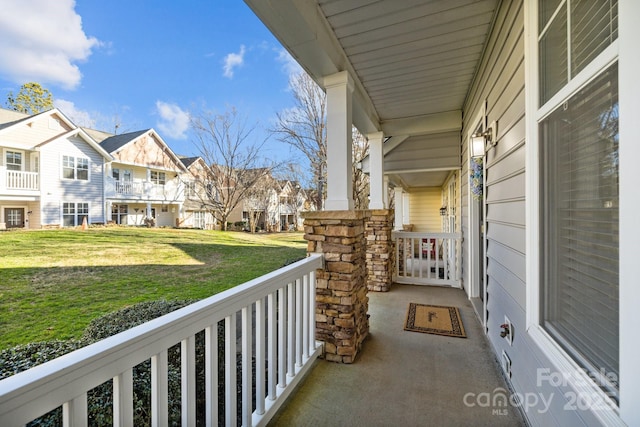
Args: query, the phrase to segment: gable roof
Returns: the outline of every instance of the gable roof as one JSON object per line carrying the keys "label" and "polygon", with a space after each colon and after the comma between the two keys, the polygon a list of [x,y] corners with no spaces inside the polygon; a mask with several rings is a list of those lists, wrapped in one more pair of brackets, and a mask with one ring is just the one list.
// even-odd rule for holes
{"label": "gable roof", "polygon": [[27,114],[12,110],[7,109],[0,107],[0,129],[11,126],[21,121],[28,119],[30,116]]}
{"label": "gable roof", "polygon": [[201,158],[198,156],[194,156],[196,157],[180,157],[180,160],[186,168],[188,168],[193,164],[199,160]]}
{"label": "gable roof", "polygon": [[142,135],[150,131],[152,129],[147,129],[138,131],[121,134],[113,135],[101,141],[100,144],[104,149],[110,153],[113,153]]}
{"label": "gable roof", "polygon": [[55,115],[61,119],[71,130],[47,140],[38,142],[34,147],[40,147],[49,143],[60,139],[74,136],[78,136],[82,139],[103,157],[108,160],[113,160],[112,156],[107,152],[89,135],[81,128],[78,127],[65,116],[59,109],[55,108],[32,115],[30,115],[14,111],[0,108],[0,123],[4,120],[11,120],[0,125],[0,132],[15,126],[24,124],[28,125],[34,122],[39,118],[45,116],[51,116]]}
{"label": "gable roof", "polygon": [[129,144],[137,140],[144,135],[148,135],[152,137],[160,143],[164,147],[163,151],[169,156],[178,167],[184,171],[187,171],[187,169],[179,157],[171,149],[154,129],[150,128],[145,130],[136,131],[123,134],[113,135],[106,138],[100,142],[101,146],[112,155]]}

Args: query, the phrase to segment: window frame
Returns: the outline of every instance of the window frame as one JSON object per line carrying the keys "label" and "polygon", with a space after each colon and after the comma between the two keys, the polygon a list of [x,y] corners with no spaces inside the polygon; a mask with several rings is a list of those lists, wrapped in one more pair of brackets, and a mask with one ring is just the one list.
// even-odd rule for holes
{"label": "window frame", "polygon": [[[156,185],[166,185],[167,179],[167,177],[166,172],[160,171],[156,171],[152,170],[151,172],[150,170],[150,182]],[[155,173],[155,178],[154,176]]]}
{"label": "window frame", "polygon": [[[25,152],[21,150],[11,149],[6,149],[4,153],[4,165],[6,169],[6,170],[19,171],[24,171],[25,169]],[[12,153],[13,155],[18,154],[20,155],[20,160],[19,169],[11,169],[10,170],[9,165],[15,165],[15,163],[9,163],[8,161],[8,157],[9,153]]]}
{"label": "window frame", "polygon": [[[62,154],[61,157],[61,179],[68,181],[91,182],[91,161],[88,157],[84,157]],[[70,168],[73,172],[73,177],[65,177],[65,170],[69,170]],[[86,171],[86,178],[79,178],[80,172],[83,172]],[[72,160],[72,167],[65,163],[66,160]],[[80,164],[79,161],[82,162],[84,167],[80,168]]]}
{"label": "window frame", "polygon": [[[542,326],[542,302],[541,290],[543,286],[541,271],[542,259],[544,255],[540,239],[542,228],[542,197],[541,188],[542,176],[540,167],[542,160],[539,137],[538,125],[561,105],[596,78],[604,71],[619,60],[620,18],[618,24],[618,38],[544,103],[540,106],[539,63],[538,49],[539,45],[538,7],[537,1],[530,2],[526,1],[524,6],[525,26],[525,54],[526,152],[526,199],[529,206],[526,210],[526,255],[526,332],[539,347],[551,363],[551,373],[569,374],[565,379],[566,385],[574,390],[577,396],[600,399],[601,406],[590,411],[606,425],[621,425],[619,401],[612,399],[571,356],[561,346]],[[621,344],[619,359],[623,358]],[[619,201],[624,196],[620,190]],[[619,260],[622,265],[622,252]],[[622,289],[622,276],[619,288]],[[618,8],[619,17],[620,13],[620,1]],[[622,396],[621,388],[618,396]]]}
{"label": "window frame", "polygon": [[[60,208],[60,221],[61,227],[76,227],[82,225],[82,220],[79,221],[79,215],[86,215],[88,224],[92,223],[91,222],[91,202],[68,202],[62,201]],[[65,218],[69,217],[73,217],[74,225],[65,225]],[[73,208],[73,213],[65,213],[66,204]],[[80,205],[85,205],[83,208],[86,206],[86,212],[80,212]]]}

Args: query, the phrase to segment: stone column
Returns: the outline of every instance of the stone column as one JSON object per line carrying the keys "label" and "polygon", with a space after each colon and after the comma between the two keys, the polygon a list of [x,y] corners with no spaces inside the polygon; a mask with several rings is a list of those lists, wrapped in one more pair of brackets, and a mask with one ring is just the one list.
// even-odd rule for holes
{"label": "stone column", "polygon": [[308,253],[324,253],[325,268],[317,271],[316,294],[316,339],[324,343],[324,356],[326,360],[343,363],[353,363],[369,331],[366,277],[366,261],[365,222],[369,214],[368,211],[319,211],[302,213],[304,220],[305,238],[308,242]]}
{"label": "stone column", "polygon": [[394,211],[386,209],[371,210],[371,215],[366,223],[365,232],[367,244],[366,251],[367,279],[367,288],[371,291],[379,291],[386,292],[390,290],[392,284],[395,258],[394,255],[394,243],[391,234],[393,229],[394,215]]}

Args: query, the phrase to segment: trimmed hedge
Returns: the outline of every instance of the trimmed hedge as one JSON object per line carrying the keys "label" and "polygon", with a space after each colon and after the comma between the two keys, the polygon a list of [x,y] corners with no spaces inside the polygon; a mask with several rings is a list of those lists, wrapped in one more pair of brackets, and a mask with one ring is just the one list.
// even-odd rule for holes
{"label": "trimmed hedge", "polygon": [[[0,379],[13,375],[92,343],[116,334],[195,302],[190,300],[181,301],[158,301],[141,303],[108,314],[92,321],[85,330],[81,341],[56,341],[33,343],[12,348],[0,352]],[[133,368],[134,386],[134,426],[150,426],[151,390],[151,369],[150,359]],[[112,379],[88,392],[88,424],[94,426],[113,426],[113,392]],[[180,343],[168,349],[169,413],[169,425],[179,425],[181,413],[180,380]],[[199,332],[196,336],[196,397],[197,425],[204,425],[205,398],[204,381],[204,332]],[[224,397],[224,324],[218,324],[219,359],[218,372],[219,380],[218,387],[219,395]],[[28,424],[28,426],[60,426],[62,419],[62,408],[58,408]],[[236,367],[238,402],[238,417],[241,410],[241,367],[239,359]],[[219,399],[218,405],[219,425],[225,425],[224,399]],[[252,386],[255,390],[255,375]]]}

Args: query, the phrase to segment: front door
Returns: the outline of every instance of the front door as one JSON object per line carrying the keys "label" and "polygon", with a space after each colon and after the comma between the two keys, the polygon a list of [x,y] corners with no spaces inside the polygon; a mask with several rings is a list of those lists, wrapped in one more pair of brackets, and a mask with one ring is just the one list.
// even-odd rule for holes
{"label": "front door", "polygon": [[7,228],[24,228],[25,224],[24,219],[24,208],[5,208],[5,222]]}

